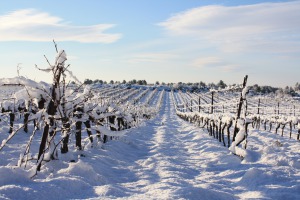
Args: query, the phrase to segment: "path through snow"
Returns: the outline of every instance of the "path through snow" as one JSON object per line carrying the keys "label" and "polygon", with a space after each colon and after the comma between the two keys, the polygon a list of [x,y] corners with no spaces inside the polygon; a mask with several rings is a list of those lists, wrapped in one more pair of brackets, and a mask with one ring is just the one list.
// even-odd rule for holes
{"label": "path through snow", "polygon": [[[125,155],[123,149],[120,149],[120,156],[129,160],[121,165],[124,171],[118,175],[118,180],[114,181],[107,185],[97,187],[96,191],[100,193],[106,192],[108,186],[113,190],[118,188],[118,192],[114,195],[118,197],[130,197],[130,199],[179,199],[180,197],[188,199],[199,199],[200,196],[207,199],[233,199],[232,195],[206,189],[202,189],[196,186],[204,182],[197,178],[204,169],[205,162],[201,161],[209,158],[208,163],[214,153],[205,156],[200,153],[201,150],[199,141],[201,138],[199,134],[199,130],[195,128],[178,118],[175,113],[170,97],[167,95],[166,102],[162,108],[162,110],[157,118],[151,122],[133,132],[138,135],[138,141],[134,142],[133,146],[136,146],[137,150],[126,150],[126,152],[132,152],[130,156]],[[239,163],[239,158],[231,157],[234,162]],[[207,138],[201,143],[211,142],[211,138]],[[111,152],[116,145],[111,145],[108,147]],[[201,148],[210,147],[213,151],[214,147],[210,144]],[[213,141],[217,148],[221,145]],[[118,170],[120,170],[120,166],[117,166]]]}

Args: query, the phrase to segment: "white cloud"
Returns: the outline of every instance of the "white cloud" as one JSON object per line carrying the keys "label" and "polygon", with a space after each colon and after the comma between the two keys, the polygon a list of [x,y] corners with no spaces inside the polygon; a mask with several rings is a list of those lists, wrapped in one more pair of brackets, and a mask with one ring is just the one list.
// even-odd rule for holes
{"label": "white cloud", "polygon": [[218,57],[200,57],[202,58],[198,58],[193,61],[192,62],[192,66],[202,69],[204,68],[217,69],[221,70],[225,72],[229,72],[237,70],[239,66],[235,64],[230,64]]}
{"label": "white cloud", "polygon": [[218,48],[224,51],[233,52],[254,50],[258,51],[261,50],[278,51],[278,48],[282,50],[284,45],[284,50],[291,52],[300,51],[299,45],[300,37],[300,1],[292,1],[294,2],[276,3],[264,3],[251,5],[233,6],[222,6],[214,5],[199,7],[176,14],[165,21],[158,24],[165,28],[170,35],[189,37],[195,38],[212,43]]}
{"label": "white cloud", "polygon": [[192,65],[196,67],[201,68],[212,66],[213,66],[217,65],[221,63],[221,59],[217,57],[202,57],[204,58],[199,58],[195,59],[192,63]]}
{"label": "white cloud", "polygon": [[131,56],[129,56],[130,58],[126,61],[129,63],[145,63],[143,62],[149,63],[149,62],[153,63],[157,63],[169,61],[172,58],[174,58],[174,55],[168,53],[164,53],[158,52],[160,53],[143,53],[135,54]]}
{"label": "white cloud", "polygon": [[111,43],[116,41],[121,38],[121,34],[115,34],[105,33],[103,32],[115,26],[112,24],[101,24],[89,26],[75,26],[65,22],[60,18],[55,16],[51,16],[50,14],[32,9],[25,9],[23,10],[18,10],[5,15],[0,16],[0,41],[51,41],[53,38],[57,41],[74,41],[88,43],[88,42]]}

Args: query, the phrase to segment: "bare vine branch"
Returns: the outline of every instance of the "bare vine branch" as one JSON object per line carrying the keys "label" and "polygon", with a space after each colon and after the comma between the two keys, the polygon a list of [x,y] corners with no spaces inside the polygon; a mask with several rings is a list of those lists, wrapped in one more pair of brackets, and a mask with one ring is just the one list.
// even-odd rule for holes
{"label": "bare vine branch", "polygon": [[56,51],[58,54],[58,50],[57,45],[54,39],[53,38],[53,42],[55,46]]}

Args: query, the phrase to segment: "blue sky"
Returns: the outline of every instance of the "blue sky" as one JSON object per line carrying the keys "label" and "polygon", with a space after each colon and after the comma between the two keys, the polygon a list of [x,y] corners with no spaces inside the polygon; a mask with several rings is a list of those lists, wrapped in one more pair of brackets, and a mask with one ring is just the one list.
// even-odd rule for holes
{"label": "blue sky", "polygon": [[196,82],[203,81],[208,83],[222,80],[229,84],[241,82],[244,75],[249,74],[249,84],[254,84],[280,86],[293,85],[300,80],[300,1],[244,1],[232,0],[228,1],[170,0],[112,0],[108,1],[76,0],[52,1],[22,0],[0,1],[0,57],[1,77],[13,77],[17,75],[17,65],[22,62],[20,74],[27,77],[38,81],[42,80],[51,82],[51,74],[46,74],[35,69],[35,64],[41,67],[48,67],[43,55],[47,56],[50,62],[54,60],[55,52],[52,39],[56,40],[59,48],[65,50],[68,56],[68,63],[72,65],[70,69],[81,81],[85,79],[120,80],[145,79],[149,82],[161,81],[168,82]]}

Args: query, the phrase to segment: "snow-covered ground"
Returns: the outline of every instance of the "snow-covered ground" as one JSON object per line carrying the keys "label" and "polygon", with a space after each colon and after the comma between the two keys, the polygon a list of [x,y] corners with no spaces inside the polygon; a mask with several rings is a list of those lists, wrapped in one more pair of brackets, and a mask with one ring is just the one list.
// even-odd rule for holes
{"label": "snow-covered ground", "polygon": [[[126,135],[118,140],[109,141],[106,145],[87,148],[81,152],[71,151],[66,156],[59,155],[60,159],[46,163],[39,174],[31,180],[32,171],[30,167],[26,169],[15,167],[20,154],[24,151],[24,144],[30,136],[24,132],[20,132],[0,153],[0,199],[210,199],[300,199],[300,142],[289,138],[270,133],[259,131],[250,131],[249,136],[248,149],[246,157],[243,161],[238,157],[231,154],[229,150],[207,134],[207,132],[192,125],[176,116],[170,94],[168,91],[160,112],[156,118],[144,122],[140,127],[129,130]],[[7,129],[0,126],[0,142],[7,137]],[[37,142],[33,148],[39,148]]]}

